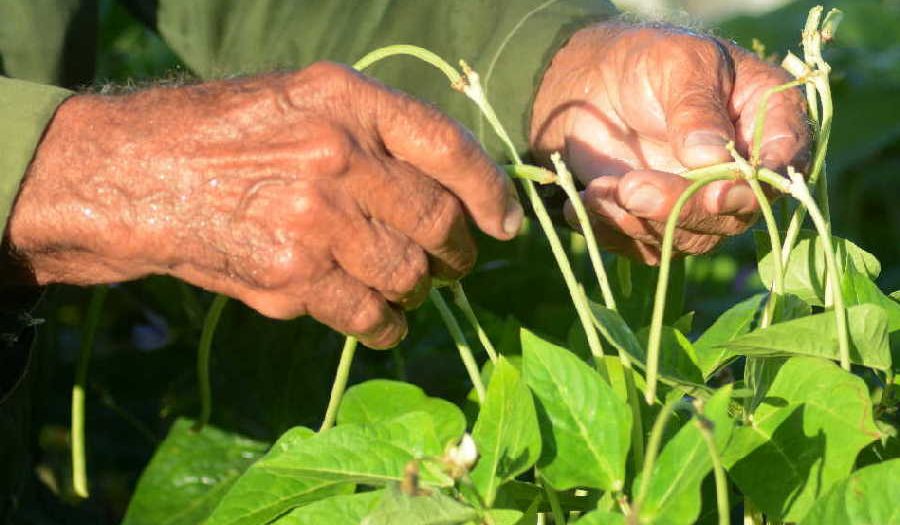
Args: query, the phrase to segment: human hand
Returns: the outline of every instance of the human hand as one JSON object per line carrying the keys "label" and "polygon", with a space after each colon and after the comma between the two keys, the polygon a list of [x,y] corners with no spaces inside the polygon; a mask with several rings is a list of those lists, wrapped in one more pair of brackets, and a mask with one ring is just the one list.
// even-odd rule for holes
{"label": "human hand", "polygon": [[237,298],[267,316],[284,319],[307,314],[376,348],[395,345],[407,333],[403,309],[418,306],[427,296],[431,276],[456,279],[472,269],[476,251],[465,220],[467,214],[482,231],[504,241],[518,232],[523,214],[510,182],[462,127],[432,108],[337,64],[319,63],[298,72],[149,90],[123,96],[76,96],[61,105],[31,164],[10,220],[8,241],[36,283],[94,284],[124,281],[150,274],[170,274],[199,286]]}
{"label": "human hand", "polygon": [[[739,153],[746,156],[752,139],[755,114],[761,98],[768,89],[792,80],[787,72],[734,45],[678,29],[605,24],[582,30],[556,55],[543,80],[534,104],[531,133],[532,146],[540,157],[561,150],[577,177],[587,186],[582,194],[599,242],[605,248],[649,264],[658,264],[663,227],[674,203],[690,182],[677,173],[732,160],[725,144],[733,140]],[[699,254],[713,249],[725,236],[740,234],[754,222],[759,207],[749,186],[741,181],[719,181],[708,185],[689,201],[679,218],[674,247],[678,254]],[[790,164],[802,169],[807,160],[810,140],[803,97],[797,88],[771,96],[761,144],[761,164],[778,172]],[[567,210],[570,222],[578,227],[571,210]]]}

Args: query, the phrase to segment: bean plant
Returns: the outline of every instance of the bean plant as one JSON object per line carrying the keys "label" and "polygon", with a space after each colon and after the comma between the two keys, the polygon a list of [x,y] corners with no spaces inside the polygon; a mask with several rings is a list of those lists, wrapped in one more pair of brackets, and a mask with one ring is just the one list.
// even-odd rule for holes
{"label": "bean plant", "polygon": [[[441,70],[453,87],[473,102],[505,146],[512,163],[504,168],[518,181],[551,248],[581,328],[564,345],[522,327],[520,334],[521,355],[502,352],[478,318],[460,281],[432,289],[429,297],[449,332],[472,384],[471,412],[406,382],[378,378],[346,388],[357,341],[347,336],[321,428],[292,427],[271,446],[210,426],[209,358],[213,333],[226,298],[215,299],[204,325],[197,361],[203,412],[197,420],[178,419],[143,474],[124,520],[125,525],[388,524],[666,524],[715,523],[900,524],[900,459],[883,445],[896,431],[897,398],[891,349],[900,331],[900,304],[873,284],[881,268],[875,257],[849,241],[831,235],[825,161],[834,110],[822,46],[833,39],[842,13],[813,8],[802,33],[802,57],[789,53],[781,64],[796,80],[770,90],[761,102],[748,158],[729,145],[733,161],[682,173],[692,183],[675,203],[665,227],[650,326],[629,325],[620,309],[634,294],[630,262],[601,254],[573,178],[559,154],[552,155],[553,170],[524,164],[486,97],[477,73],[462,61],[459,70],[428,50],[402,44],[375,50],[354,65],[359,70],[395,55],[412,55]],[[692,342],[690,317],[672,311],[670,281],[675,224],[683,205],[704,186],[718,180],[744,180],[757,196],[765,227],[757,233],[759,274],[768,291],[734,304]],[[785,89],[804,89],[815,139],[809,172],[778,174],[761,166],[759,151],[769,96]],[[536,186],[556,183],[571,200],[585,238],[593,279],[580,282]],[[76,432],[73,462],[80,489],[85,494],[83,438]],[[763,187],[795,205],[779,222]],[[73,421],[83,418],[83,397],[73,396]],[[102,307],[102,292],[94,297],[92,320]],[[86,330],[84,352],[90,351],[92,330]],[[87,356],[77,382],[83,386]],[[615,281],[606,271],[615,261]]]}

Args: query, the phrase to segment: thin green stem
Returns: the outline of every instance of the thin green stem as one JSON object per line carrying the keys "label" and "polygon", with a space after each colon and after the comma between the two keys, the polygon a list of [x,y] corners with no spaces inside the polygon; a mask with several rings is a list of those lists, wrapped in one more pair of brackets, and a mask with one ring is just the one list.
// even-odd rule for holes
{"label": "thin green stem", "polygon": [[607,274],[592,227],[589,217],[574,182],[574,178],[563,161],[559,153],[555,153],[550,157],[557,173],[557,182],[564,191],[572,205],[579,222],[581,229],[586,241],[589,256],[606,308],[616,310],[616,303],[609,282]]}
{"label": "thin green stem", "polygon": [[85,498],[89,497],[88,483],[86,469],[85,438],[85,391],[88,371],[96,333],[103,307],[108,291],[107,286],[97,286],[93,290],[84,323],[71,400],[71,455],[73,482],[73,490],[78,497]]}
{"label": "thin green stem", "polygon": [[498,354],[494,346],[479,321],[472,307],[460,282],[455,281],[450,284],[450,289],[456,305],[463,313],[467,320],[476,332],[478,338],[492,362],[496,362],[498,358]]}
{"label": "thin green stem", "polygon": [[720,172],[710,172],[702,178],[695,180],[678,198],[669,214],[664,232],[659,272],[648,341],[646,372],[647,386],[645,392],[645,400],[650,406],[655,402],[658,377],[659,353],[672,253],[673,249],[674,234],[678,219],[685,204],[695,193],[708,184],[715,181],[732,179],[735,175],[733,167],[723,165]]}
{"label": "thin green stem", "polygon": [[541,482],[548,499],[555,524],[559,525],[563,525],[567,523],[563,510],[560,503],[559,497],[555,490],[542,479]]}
{"label": "thin green stem", "polygon": [[764,127],[768,106],[769,99],[773,95],[804,84],[806,79],[798,79],[775,87],[768,89],[763,95],[758,106],[754,126],[754,132],[753,143],[750,162],[753,166],[758,166],[760,162],[760,157]]}
{"label": "thin green stem", "polygon": [[210,420],[212,408],[212,398],[210,378],[210,361],[212,341],[223,309],[228,301],[228,296],[217,294],[208,311],[205,318],[198,347],[197,360],[197,376],[201,405],[201,413],[194,427],[195,432],[201,430]]}
{"label": "thin green stem", "polygon": [[776,302],[784,293],[784,271],[780,257],[781,247],[781,240],[777,222],[769,202],[756,178],[749,178],[748,182],[758,202],[763,215],[770,242],[773,266],[773,281],[771,287],[771,294],[767,303],[761,322],[763,328],[771,324]]}
{"label": "thin green stem", "polygon": [[850,371],[849,340],[846,312],[840,287],[840,275],[828,226],[825,220],[803,179],[800,175],[791,170],[792,188],[792,195],[806,207],[819,235],[825,255],[827,277],[834,291],[833,298],[833,308],[835,315],[840,355],[841,366],[846,370]]}
{"label": "thin green stem", "polygon": [[330,396],[325,415],[319,429],[319,432],[324,432],[333,426],[336,420],[338,410],[345,390],[358,341],[355,337],[347,335],[345,339],[331,391]]}
{"label": "thin green stem", "polygon": [[375,63],[387,57],[401,55],[413,56],[433,66],[443,72],[450,82],[451,86],[459,86],[462,81],[462,77],[458,71],[438,55],[424,48],[418,46],[401,44],[386,46],[375,50],[367,54],[353,65],[354,69],[361,71],[369,67]]}
{"label": "thin green stem", "polygon": [[727,479],[720,455],[715,443],[713,434],[710,428],[710,424],[702,415],[698,414],[695,418],[695,422],[706,444],[713,466],[716,488],[716,496],[719,525],[730,525],[730,510],[729,495]]}
{"label": "thin green stem", "polygon": [[632,506],[632,510],[635,516],[639,516],[641,507],[647,495],[657,456],[661,447],[663,434],[665,427],[672,415],[676,406],[681,400],[679,397],[675,397],[663,405],[651,429],[641,473],[641,480],[636,497]]}
{"label": "thin green stem", "polygon": [[476,391],[478,397],[479,403],[483,403],[485,398],[486,392],[485,387],[480,377],[479,368],[468,343],[459,324],[453,314],[443,297],[437,289],[432,288],[430,291],[430,298],[437,308],[441,316],[443,321],[456,345],[463,363]]}

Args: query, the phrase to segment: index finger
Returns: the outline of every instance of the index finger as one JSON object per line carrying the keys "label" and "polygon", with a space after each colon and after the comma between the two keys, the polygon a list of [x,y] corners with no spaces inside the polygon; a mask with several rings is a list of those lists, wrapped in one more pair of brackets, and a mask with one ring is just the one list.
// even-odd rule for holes
{"label": "index finger", "polygon": [[510,179],[487,155],[470,133],[452,119],[430,106],[394,90],[380,89],[375,116],[376,129],[386,149],[391,155],[412,165],[447,188],[459,198],[468,213],[481,230],[497,239],[506,240],[515,236],[521,226],[524,214]]}

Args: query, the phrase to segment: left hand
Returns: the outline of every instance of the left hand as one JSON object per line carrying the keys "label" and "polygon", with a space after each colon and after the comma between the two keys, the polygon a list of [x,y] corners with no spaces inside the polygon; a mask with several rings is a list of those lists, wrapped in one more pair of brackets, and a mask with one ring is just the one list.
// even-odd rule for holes
{"label": "left hand", "polygon": [[[560,150],[579,179],[587,186],[582,197],[591,216],[598,242],[605,248],[649,264],[658,264],[663,227],[675,200],[690,183],[677,173],[732,160],[725,144],[733,140],[739,152],[746,157],[751,143],[757,106],[767,89],[793,80],[787,72],[736,46],[676,28],[636,27],[619,24],[602,24],[578,32],[556,56],[545,75],[534,104],[531,131],[532,147],[540,157]],[[713,249],[724,237],[744,232],[756,219],[758,205],[750,188],[743,181],[723,181],[709,184],[689,201],[680,217],[675,238],[676,254],[700,254]],[[761,144],[761,164],[778,172],[792,164],[802,170],[808,157],[810,139],[803,95],[797,88],[771,96]]]}

